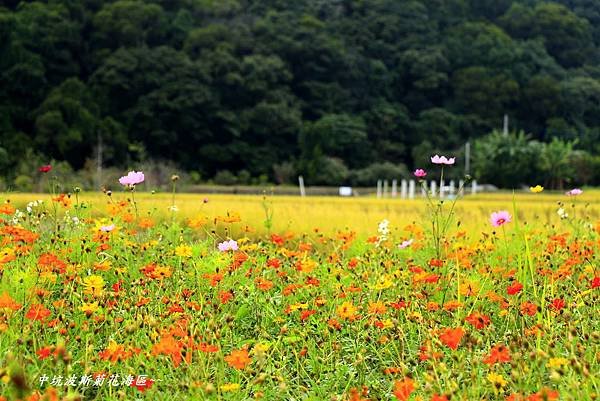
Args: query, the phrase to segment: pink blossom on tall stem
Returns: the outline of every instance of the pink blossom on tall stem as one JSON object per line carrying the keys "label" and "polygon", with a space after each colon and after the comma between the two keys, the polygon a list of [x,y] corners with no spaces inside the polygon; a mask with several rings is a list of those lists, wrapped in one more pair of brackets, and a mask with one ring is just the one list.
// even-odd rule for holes
{"label": "pink blossom on tall stem", "polygon": [[498,227],[503,225],[509,222],[511,222],[511,215],[507,212],[509,211],[499,211],[491,214],[490,220],[491,224],[495,227]]}
{"label": "pink blossom on tall stem", "polygon": [[135,185],[143,182],[145,178],[143,172],[140,172],[130,171],[127,175],[122,177],[118,180],[121,185],[130,186],[135,186]]}
{"label": "pink blossom on tall stem", "polygon": [[446,156],[440,156],[436,154],[437,155],[435,155],[431,157],[431,161],[433,164],[437,164],[452,165],[455,163],[455,157],[450,158],[446,158]]}
{"label": "pink blossom on tall stem", "polygon": [[413,174],[414,174],[415,177],[420,178],[425,178],[423,177],[427,176],[427,172],[423,169],[416,169]]}
{"label": "pink blossom on tall stem", "polygon": [[231,250],[234,251],[238,250],[238,245],[236,241],[234,240],[228,240],[230,241],[225,241],[218,244],[218,247],[219,251],[224,252]]}
{"label": "pink blossom on tall stem", "polygon": [[410,246],[415,241],[412,239],[411,239],[403,241],[400,245],[399,243],[398,248],[400,249],[404,249]]}
{"label": "pink blossom on tall stem", "polygon": [[571,190],[567,192],[566,191],[566,195],[571,196],[577,196],[582,194],[584,192],[581,189],[577,188]]}

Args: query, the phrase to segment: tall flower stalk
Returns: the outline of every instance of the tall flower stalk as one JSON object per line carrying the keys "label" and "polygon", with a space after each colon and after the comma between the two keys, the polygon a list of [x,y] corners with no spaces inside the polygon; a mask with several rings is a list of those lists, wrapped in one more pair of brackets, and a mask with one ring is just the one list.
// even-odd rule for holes
{"label": "tall flower stalk", "polygon": [[142,183],[145,179],[144,173],[140,172],[130,171],[127,175],[120,178],[119,181],[120,184],[126,186],[131,190],[132,196],[132,202],[135,210],[136,220],[139,216],[138,213],[137,204],[135,200],[135,186],[140,183]]}
{"label": "tall flower stalk", "polygon": [[[431,221],[433,244],[436,254],[436,258],[442,259],[442,246],[447,233],[458,197],[454,197],[450,205],[450,210],[446,213],[444,209],[444,200],[435,198],[433,193],[427,187],[426,181],[422,180],[427,174],[423,169],[417,169],[414,174],[420,181],[426,195],[429,210],[431,214]],[[444,175],[444,166],[450,166],[455,164],[455,157],[449,158],[442,156],[436,155],[431,157],[431,162],[441,166],[439,185],[439,190],[442,190]],[[458,187],[458,193],[463,191],[464,183]]]}

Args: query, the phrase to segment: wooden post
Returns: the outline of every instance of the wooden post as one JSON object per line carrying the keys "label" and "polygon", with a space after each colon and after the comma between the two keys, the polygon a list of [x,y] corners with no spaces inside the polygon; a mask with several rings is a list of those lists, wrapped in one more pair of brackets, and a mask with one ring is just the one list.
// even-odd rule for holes
{"label": "wooden post", "polygon": [[98,138],[97,149],[97,161],[96,184],[96,190],[100,190],[102,185],[102,175],[103,153],[103,149],[102,136],[98,133],[97,140]]}
{"label": "wooden post", "polygon": [[384,180],[383,183],[383,197],[386,198],[387,198],[388,194],[388,180]]}
{"label": "wooden post", "polygon": [[392,190],[391,194],[393,198],[396,198],[397,196],[397,180],[395,179],[393,180],[392,181]]}
{"label": "wooden post", "polygon": [[427,196],[427,189],[428,187],[426,179],[421,186],[421,194],[422,198],[426,198]]}
{"label": "wooden post", "polygon": [[377,182],[377,197],[379,200],[382,196],[382,182],[383,181],[379,180]]}
{"label": "wooden post", "polygon": [[467,142],[465,145],[465,174],[468,175],[470,174],[470,159],[471,149],[470,142]]}
{"label": "wooden post", "polygon": [[458,195],[460,196],[464,195],[464,182],[463,180],[459,180],[458,189]]}
{"label": "wooden post", "polygon": [[474,180],[472,182],[472,188],[471,192],[472,194],[476,194],[478,189],[477,186],[477,182],[478,181]]}
{"label": "wooden post", "polygon": [[414,199],[415,197],[415,187],[416,185],[414,180],[410,180],[409,183],[408,194],[408,198],[410,199]]}
{"label": "wooden post", "polygon": [[444,180],[441,180],[440,182],[439,195],[440,199],[443,199],[445,194],[445,184]]}
{"label": "wooden post", "polygon": [[449,193],[450,195],[454,195],[455,191],[455,184],[454,180],[451,180],[449,186]]}
{"label": "wooden post", "polygon": [[437,192],[436,191],[437,184],[435,180],[434,180],[432,181],[431,182],[431,197],[433,198],[435,197]]}

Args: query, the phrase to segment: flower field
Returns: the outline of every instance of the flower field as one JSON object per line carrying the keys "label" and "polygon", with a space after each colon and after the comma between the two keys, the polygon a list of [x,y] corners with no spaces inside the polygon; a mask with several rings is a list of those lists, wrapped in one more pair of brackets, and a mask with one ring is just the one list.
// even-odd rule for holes
{"label": "flower field", "polygon": [[64,195],[4,194],[0,199],[0,400],[426,400],[594,400],[600,395],[600,327],[598,320],[600,293],[600,192],[546,193],[483,195],[442,202],[431,198],[407,201],[385,199],[279,198],[146,194],[133,191],[141,177],[131,175],[127,192]]}

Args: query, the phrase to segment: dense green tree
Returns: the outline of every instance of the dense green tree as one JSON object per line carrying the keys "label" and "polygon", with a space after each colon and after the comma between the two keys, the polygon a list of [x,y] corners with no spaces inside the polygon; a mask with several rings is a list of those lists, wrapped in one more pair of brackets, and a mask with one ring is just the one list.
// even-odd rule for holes
{"label": "dense green tree", "polygon": [[[332,1],[294,0],[61,0],[41,1],[9,0],[0,5],[0,176],[9,183],[32,166],[21,163],[29,155],[36,160],[62,160],[75,169],[90,167],[101,142],[104,165],[125,168],[142,161],[161,160],[172,162],[204,179],[218,177],[246,183],[266,180],[295,182],[295,173],[302,173],[310,184],[365,184],[375,175],[397,174],[410,168],[424,167],[432,151],[459,154],[465,142],[486,136],[479,146],[495,161],[522,145],[526,153],[546,146],[546,162],[530,160],[531,171],[517,163],[510,181],[491,171],[487,162],[481,164],[479,180],[512,186],[518,181],[548,177],[548,185],[559,186],[562,173],[575,182],[599,183],[600,175],[576,173],[595,170],[600,147],[600,12],[594,0],[346,0]],[[511,128],[527,132],[531,141],[517,135],[504,146],[500,138],[485,135],[501,126],[504,114],[509,116]],[[552,160],[565,159],[557,144],[569,144],[569,159],[579,166],[574,174],[554,167]],[[523,179],[516,176],[522,166]]]}

